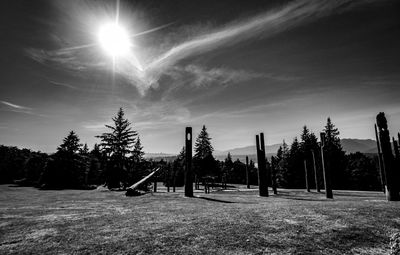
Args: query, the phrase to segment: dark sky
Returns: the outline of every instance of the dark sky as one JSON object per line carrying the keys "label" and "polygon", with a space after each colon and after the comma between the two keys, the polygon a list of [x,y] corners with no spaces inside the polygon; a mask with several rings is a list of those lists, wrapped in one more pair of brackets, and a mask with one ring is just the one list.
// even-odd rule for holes
{"label": "dark sky", "polygon": [[324,1],[183,1],[121,1],[119,23],[129,31],[132,45],[129,54],[116,58],[114,70],[112,60],[99,46],[97,35],[100,27],[116,17],[116,1],[103,1],[5,0],[0,3],[0,71],[0,143],[50,152],[54,151],[70,130],[75,130],[83,141],[92,146],[98,140],[95,136],[107,130],[103,124],[109,124],[119,107],[123,107],[128,118],[140,135],[145,151],[176,153],[183,146],[184,126],[193,126],[196,135],[204,123],[213,139],[213,146],[219,150],[252,145],[255,133],[263,131],[269,144],[292,140],[306,123],[314,132],[321,132],[329,115],[339,129],[342,138],[374,138],[373,125],[376,114],[382,110],[387,114],[392,135],[400,129],[400,1]]}

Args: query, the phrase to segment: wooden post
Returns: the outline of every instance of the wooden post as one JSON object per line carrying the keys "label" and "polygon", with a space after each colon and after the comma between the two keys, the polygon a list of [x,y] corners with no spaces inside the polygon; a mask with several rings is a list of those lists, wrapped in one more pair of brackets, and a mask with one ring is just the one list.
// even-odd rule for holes
{"label": "wooden post", "polygon": [[167,192],[170,192],[170,172],[172,165],[170,162],[167,168],[166,177]]}
{"label": "wooden post", "polygon": [[248,156],[246,156],[246,181],[247,189],[250,189],[249,174],[249,163]]}
{"label": "wooden post", "polygon": [[156,193],[157,191],[157,178],[155,178],[154,181],[153,188],[154,188],[153,192]]}
{"label": "wooden post", "polygon": [[386,197],[388,201],[400,201],[400,197],[397,177],[398,177],[394,168],[394,159],[391,146],[389,132],[386,118],[384,113],[380,112],[376,118],[379,135],[379,139],[381,147],[384,169],[385,169],[386,185]]}
{"label": "wooden post", "polygon": [[188,197],[193,197],[193,190],[192,169],[192,128],[190,127],[186,127],[185,134],[185,148],[186,152],[185,157],[185,185],[185,196]]}
{"label": "wooden post", "polygon": [[313,163],[314,172],[315,180],[316,191],[319,192],[320,192],[320,189],[318,180],[319,178],[318,179],[318,174],[316,164],[314,150],[311,150],[312,153]]}
{"label": "wooden post", "polygon": [[397,161],[398,160],[400,159],[399,148],[398,142],[396,141],[394,137],[392,137],[392,141],[394,150],[395,157]]}
{"label": "wooden post", "polygon": [[324,181],[326,198],[330,198],[329,199],[333,198],[333,194],[331,186],[330,174],[329,170],[330,171],[329,167],[325,167],[324,153],[325,139],[325,133],[321,132],[320,134],[321,142],[321,157],[323,173],[324,177]]}
{"label": "wooden post", "polygon": [[273,191],[273,192],[276,196],[277,192],[276,175],[276,174],[275,170],[276,171],[275,167],[276,165],[275,158],[273,157],[271,157],[271,183]]}
{"label": "wooden post", "polygon": [[266,169],[265,152],[264,138],[263,133],[260,133],[260,136],[256,135],[257,158],[258,162],[258,174],[259,194],[261,196],[268,197],[267,175]]}
{"label": "wooden post", "polygon": [[310,191],[308,180],[308,173],[307,166],[307,162],[308,161],[304,160],[304,164],[305,176],[305,180],[306,188],[307,192],[311,192]]}
{"label": "wooden post", "polygon": [[381,147],[378,134],[377,125],[376,124],[374,125],[375,129],[376,141],[377,145],[378,155],[378,160],[380,177],[381,179],[382,189],[385,194],[386,191],[386,179],[385,168],[383,162],[383,157],[381,151]]}

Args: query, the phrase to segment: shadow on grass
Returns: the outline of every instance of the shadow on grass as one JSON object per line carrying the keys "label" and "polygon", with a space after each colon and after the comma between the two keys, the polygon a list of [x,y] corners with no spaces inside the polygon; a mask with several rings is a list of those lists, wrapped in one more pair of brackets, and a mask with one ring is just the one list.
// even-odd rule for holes
{"label": "shadow on grass", "polygon": [[209,201],[224,203],[236,203],[236,202],[224,200],[217,199],[213,198],[203,197],[196,196],[195,198],[201,199]]}
{"label": "shadow on grass", "polygon": [[308,201],[320,202],[335,201],[331,199],[316,199],[308,198],[298,197],[284,196],[276,195],[277,197],[290,200]]}

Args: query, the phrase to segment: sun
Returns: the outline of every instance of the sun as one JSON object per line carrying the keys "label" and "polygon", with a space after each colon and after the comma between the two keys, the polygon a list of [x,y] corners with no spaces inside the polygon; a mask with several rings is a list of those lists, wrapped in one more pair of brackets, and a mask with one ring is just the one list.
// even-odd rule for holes
{"label": "sun", "polygon": [[105,51],[105,52],[113,57],[121,56],[125,55],[129,52],[131,44],[130,43],[129,36],[126,30],[121,26],[116,23],[109,23],[100,27],[98,37],[101,46]]}

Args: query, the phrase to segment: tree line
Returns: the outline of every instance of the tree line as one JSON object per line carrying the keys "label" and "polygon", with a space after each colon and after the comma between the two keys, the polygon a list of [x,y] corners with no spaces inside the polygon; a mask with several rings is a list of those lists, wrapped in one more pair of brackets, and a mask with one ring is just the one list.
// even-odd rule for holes
{"label": "tree line", "polygon": [[20,149],[14,147],[0,145],[0,177],[1,183],[10,183],[16,180],[16,184],[39,187],[45,189],[54,189],[75,188],[82,189],[95,187],[96,185],[105,184],[109,189],[120,188],[124,188],[133,183],[141,179],[157,162],[145,160],[140,138],[137,132],[133,130],[130,122],[125,118],[123,109],[121,107],[116,116],[112,118],[113,125],[105,125],[109,131],[97,136],[100,140],[100,144],[95,144],[93,149],[89,150],[87,144],[82,144],[79,137],[74,131],[70,131],[59,146],[54,154],[49,155],[45,153],[32,151],[27,149]]}
{"label": "tree line", "polygon": [[[96,136],[101,141],[90,150],[86,144],[82,144],[77,134],[73,130],[65,137],[55,153],[50,155],[45,153],[5,146],[0,146],[0,177],[1,183],[10,183],[17,179],[17,184],[34,186],[46,189],[79,188],[92,188],[103,184],[112,189],[124,189],[141,179],[149,173],[153,167],[158,166],[163,168],[155,178],[169,187],[184,186],[185,148],[171,161],[145,159],[139,135],[132,127],[132,123],[125,118],[123,109],[121,107],[116,116],[112,118],[113,125],[105,125],[109,131]],[[269,172],[273,171],[278,187],[285,188],[305,188],[307,168],[307,179],[310,188],[315,188],[316,181],[319,187],[323,189],[323,178],[321,162],[320,144],[316,135],[305,126],[301,129],[300,138],[295,137],[290,146],[284,140],[277,153],[266,162]],[[325,165],[331,169],[333,189],[381,190],[377,167],[376,158],[359,153],[345,154],[340,143],[339,132],[329,117],[323,131],[325,135]],[[234,161],[229,153],[223,162],[214,158],[213,153],[214,149],[211,143],[211,138],[204,124],[197,137],[194,146],[194,153],[192,162],[195,179],[199,180],[203,178],[212,177],[218,182],[224,181],[236,184],[246,184],[246,168],[248,172],[248,184],[253,185],[258,185],[257,164],[251,160],[248,165],[238,159]]]}

